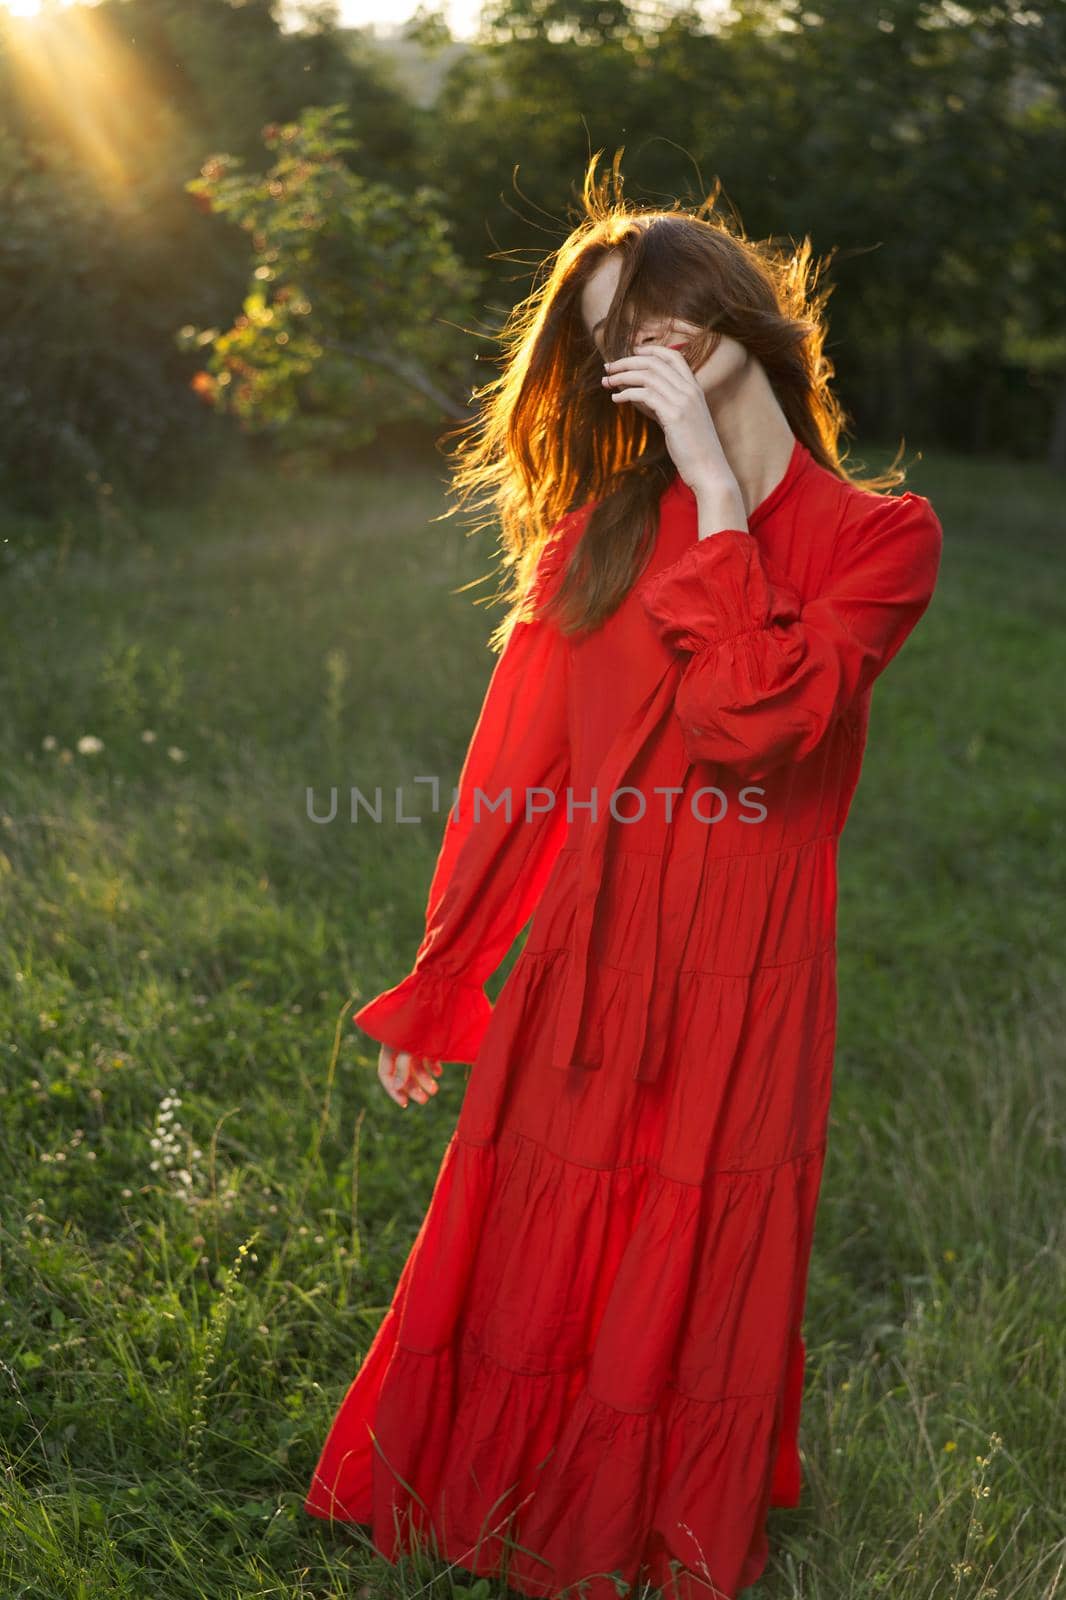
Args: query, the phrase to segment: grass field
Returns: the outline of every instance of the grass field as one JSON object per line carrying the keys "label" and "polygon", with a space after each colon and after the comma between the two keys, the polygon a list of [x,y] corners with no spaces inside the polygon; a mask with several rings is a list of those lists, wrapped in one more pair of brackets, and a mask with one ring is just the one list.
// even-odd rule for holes
{"label": "grass field", "polygon": [[[401,1111],[378,1086],[370,1044],[346,1021],[352,1007],[407,973],[418,939],[442,818],[412,826],[308,820],[306,788],[402,786],[408,814],[426,809],[419,773],[455,780],[493,660],[484,643],[498,614],[453,591],[489,570],[492,543],[431,519],[445,504],[437,477],[335,477],[306,484],[236,474],[204,505],[39,530],[9,523],[2,675],[0,1154],[0,1600],[324,1600],[344,1596],[494,1596],[501,1588],[421,1561],[388,1568],[349,1533],[305,1518],[300,1504],[326,1428],[388,1302],[461,1102],[467,1068],[450,1066],[438,1097]],[[867,762],[841,848],[839,1037],[834,1108],[807,1304],[808,1377],[802,1428],[806,1481],[799,1509],[771,1513],[772,1562],[757,1591],[767,1596],[1052,1599],[1066,1568],[1066,1276],[1064,1272],[1066,944],[1062,689],[1066,673],[1066,564],[1061,483],[1036,467],[929,457],[909,482],[932,499],[946,530],[941,584],[931,610],[875,692]]]}

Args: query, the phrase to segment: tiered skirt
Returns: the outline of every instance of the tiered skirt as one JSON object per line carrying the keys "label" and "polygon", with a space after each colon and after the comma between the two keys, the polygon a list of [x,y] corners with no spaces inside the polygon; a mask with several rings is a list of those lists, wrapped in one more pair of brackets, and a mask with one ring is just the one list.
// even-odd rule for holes
{"label": "tiered skirt", "polygon": [[765,857],[715,863],[692,939],[678,949],[675,997],[660,1077],[648,1083],[617,1067],[635,1023],[640,981],[627,956],[627,926],[646,922],[647,866],[633,855],[619,861],[605,888],[610,919],[595,955],[585,1043],[594,1066],[553,1067],[552,1043],[572,913],[574,861],[563,860],[485,1030],[427,1211],[387,1312],[333,1420],[305,1504],[312,1515],[368,1525],[375,1546],[389,1561],[417,1541],[469,1572],[498,1576],[527,1596],[617,1600],[616,1575],[634,1587],[649,1582],[671,1600],[735,1596],[765,1570],[769,1508],[796,1506],[802,1485],[798,1433],[804,1373],[803,1307],[826,1142],[836,1021],[834,840],[818,840]]}

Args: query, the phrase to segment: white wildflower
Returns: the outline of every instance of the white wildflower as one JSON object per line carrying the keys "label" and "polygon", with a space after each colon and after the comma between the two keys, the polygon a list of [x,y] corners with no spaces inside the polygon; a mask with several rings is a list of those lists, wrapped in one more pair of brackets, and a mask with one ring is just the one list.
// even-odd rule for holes
{"label": "white wildflower", "polygon": [[150,1170],[164,1175],[172,1192],[192,1207],[202,1203],[203,1171],[202,1165],[203,1153],[175,1116],[175,1108],[183,1103],[173,1087],[160,1101],[152,1134],[148,1142],[151,1150],[158,1152],[158,1158],[149,1163]]}

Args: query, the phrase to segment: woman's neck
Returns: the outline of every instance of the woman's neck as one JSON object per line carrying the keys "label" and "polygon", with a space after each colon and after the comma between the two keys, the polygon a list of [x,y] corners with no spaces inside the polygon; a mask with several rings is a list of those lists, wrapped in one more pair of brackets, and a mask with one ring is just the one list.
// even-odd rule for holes
{"label": "woman's neck", "polygon": [[786,472],[795,442],[795,437],[760,362],[750,355],[746,362],[731,379],[708,398],[709,409],[727,460],[740,489],[747,515],[760,504],[780,481]]}

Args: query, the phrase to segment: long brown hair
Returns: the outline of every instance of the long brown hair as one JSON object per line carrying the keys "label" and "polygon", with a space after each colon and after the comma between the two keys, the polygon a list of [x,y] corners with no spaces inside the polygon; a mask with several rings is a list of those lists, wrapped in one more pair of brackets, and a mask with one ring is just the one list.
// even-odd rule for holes
{"label": "long brown hair", "polygon": [[[813,262],[809,237],[787,249],[747,239],[741,226],[713,216],[717,187],[695,211],[633,208],[623,197],[618,153],[609,177],[595,178],[599,153],[588,162],[581,190],[585,216],[542,265],[543,282],[511,311],[498,340],[504,348],[500,375],[473,393],[482,404],[476,418],[444,437],[461,436],[451,483],[460,509],[476,494],[488,513],[472,532],[498,520],[501,529],[502,567],[512,575],[505,597],[510,608],[489,642],[501,649],[517,619],[550,615],[568,635],[597,627],[617,608],[638,576],[656,540],[660,495],[676,475],[660,425],[631,406],[618,407],[600,382],[603,362],[581,315],[581,291],[608,252],[620,252],[621,271],[602,333],[606,360],[628,353],[633,331],[649,317],[679,318],[700,328],[683,353],[696,371],[728,334],[760,361],[793,433],[818,462],[846,481],[874,491],[896,487],[905,477],[896,465],[876,477],[857,478],[843,466],[838,443],[846,418],[829,385],[835,368],[824,353],[826,302],[833,289],[817,286],[826,261]],[[545,604],[532,605],[533,576],[554,530],[564,516],[593,502],[593,507],[558,589]]]}

